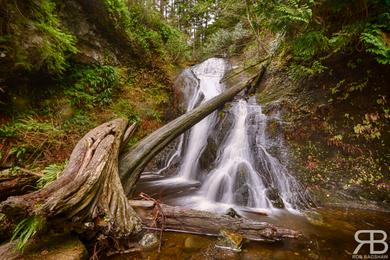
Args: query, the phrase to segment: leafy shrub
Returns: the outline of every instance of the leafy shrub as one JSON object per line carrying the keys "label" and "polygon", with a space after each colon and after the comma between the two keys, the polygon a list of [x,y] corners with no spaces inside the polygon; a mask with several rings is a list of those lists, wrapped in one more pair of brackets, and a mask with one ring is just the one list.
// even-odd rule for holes
{"label": "leafy shrub", "polygon": [[330,50],[334,53],[345,51],[353,50],[356,46],[359,40],[360,35],[365,26],[365,22],[360,21],[345,25],[340,30],[334,33],[333,33],[329,39],[329,44]]}
{"label": "leafy shrub", "polygon": [[328,68],[324,66],[323,66],[320,61],[314,61],[310,66],[306,66],[301,64],[293,63],[289,66],[288,73],[288,74],[291,78],[295,80],[299,80],[318,74],[323,72]]}
{"label": "leafy shrub", "polygon": [[184,34],[177,30],[161,19],[160,15],[153,10],[147,9],[141,4],[133,3],[127,7],[126,3],[122,0],[104,0],[112,21],[114,21],[115,26],[125,32],[134,51],[145,56],[147,58],[151,58],[153,53],[159,54],[164,59],[176,62],[182,58],[187,58],[189,49]]}
{"label": "leafy shrub", "polygon": [[218,53],[223,54],[227,53],[232,54],[236,49],[238,43],[239,45],[240,40],[244,39],[250,35],[249,31],[244,28],[242,22],[237,23],[233,30],[224,29],[220,29],[210,36],[204,48],[204,53],[207,55]]}
{"label": "leafy shrub", "polygon": [[118,87],[119,77],[117,69],[111,66],[99,66],[97,67],[76,67],[69,78],[71,86],[65,90],[65,93],[70,99],[73,106],[80,107],[92,108],[97,105],[103,106],[112,102],[113,93]]}
{"label": "leafy shrub", "polygon": [[162,39],[164,43],[165,49],[171,61],[175,62],[189,59],[190,49],[189,45],[187,44],[187,40],[185,35],[183,33],[176,29],[171,26],[170,26],[165,23],[161,23],[159,27],[160,27],[160,31]]}
{"label": "leafy shrub", "polygon": [[378,28],[374,26],[371,27],[370,27],[361,35],[361,39],[367,47],[366,49],[369,53],[373,54],[377,61],[381,64],[390,64],[390,48],[388,44],[386,44],[384,39],[383,32]]}
{"label": "leafy shrub", "polygon": [[312,58],[316,55],[323,51],[326,51],[329,47],[328,43],[328,39],[322,31],[311,31],[301,35],[294,40],[292,44],[292,51],[295,57],[305,60],[308,60]]}
{"label": "leafy shrub", "polygon": [[86,113],[82,110],[77,110],[74,116],[67,120],[63,123],[63,128],[66,129],[73,129],[76,127],[82,127],[91,128],[93,127],[93,123],[91,119],[88,115],[87,113]]}
{"label": "leafy shrub", "polygon": [[13,155],[15,156],[17,160],[21,160],[26,153],[27,151],[27,147],[21,146],[15,146],[11,148],[9,155]]}
{"label": "leafy shrub", "polygon": [[299,0],[278,0],[274,1],[254,1],[254,5],[253,8],[258,18],[254,25],[257,28],[266,28],[272,31],[277,33],[287,31],[299,25],[305,25],[309,23],[312,16],[312,11],[311,6],[313,3],[313,1]]}

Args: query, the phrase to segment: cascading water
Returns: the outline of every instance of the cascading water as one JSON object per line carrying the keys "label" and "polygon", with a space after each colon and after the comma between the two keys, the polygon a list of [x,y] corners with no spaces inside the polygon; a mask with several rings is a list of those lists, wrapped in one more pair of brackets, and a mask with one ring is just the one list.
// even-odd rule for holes
{"label": "cascading water", "polygon": [[[220,82],[225,72],[225,63],[224,59],[212,58],[195,67],[192,70],[198,79],[199,84],[194,96],[189,100],[187,110],[191,110],[198,104],[208,100],[216,96],[222,92],[223,87]],[[187,180],[192,180],[196,179],[197,167],[198,160],[202,151],[207,143],[207,138],[216,120],[216,114],[214,113],[205,118],[194,126],[190,131],[187,145],[188,149],[185,151],[183,160],[179,172],[178,177]]]}
{"label": "cascading water", "polygon": [[[193,109],[198,105],[220,94],[224,88],[220,82],[225,72],[226,63],[223,59],[211,58],[204,62],[189,69],[184,70],[178,79],[185,79],[180,81],[182,85],[186,104],[187,104],[186,109],[187,112]],[[177,148],[171,156],[166,161],[165,166],[159,170],[154,174],[160,174],[171,166],[172,162],[177,158],[184,155],[177,177],[175,180],[169,179],[163,182],[182,181],[187,181],[196,180],[196,175],[198,163],[198,160],[202,151],[207,144],[207,138],[216,121],[216,117],[215,113],[212,113],[190,129],[189,133],[186,139],[184,134],[179,137]],[[186,145],[187,149],[184,149],[184,142]]]}
{"label": "cascading water", "polygon": [[[247,102],[243,100],[239,100],[232,108],[235,122],[224,146],[223,151],[216,168],[209,173],[203,183],[199,192],[207,201],[214,202],[221,202],[231,205],[245,202],[245,206],[263,208],[267,208],[272,205],[269,201],[266,194],[266,188],[260,175],[255,171],[252,153],[250,149],[246,124],[246,120],[248,115],[248,106]],[[246,199],[241,198],[243,194],[248,194]]]}
{"label": "cascading water", "polygon": [[[159,174],[169,167],[174,159],[181,158],[176,176],[154,181],[153,185],[171,187],[196,182],[201,183],[198,187],[181,195],[176,194],[171,202],[195,208],[217,211],[223,211],[232,207],[239,209],[248,208],[260,208],[272,211],[278,207],[283,207],[290,211],[295,211],[305,200],[295,180],[288,172],[280,160],[270,154],[268,150],[275,141],[266,135],[268,117],[262,113],[261,106],[256,103],[255,98],[251,97],[247,100],[243,98],[233,101],[229,110],[224,112],[232,117],[230,129],[218,129],[218,118],[216,113],[211,114],[193,127],[187,134],[180,137],[175,151],[168,159],[166,165],[157,172]],[[226,64],[223,59],[212,58],[183,72],[180,77],[184,77],[184,92],[187,96],[187,112],[201,103],[221,93],[224,87],[220,82],[226,69]],[[208,147],[208,137],[218,131],[225,136],[220,140],[214,161],[210,164],[213,168],[206,170],[200,169],[199,162],[202,155]],[[276,144],[282,148],[280,140]]]}

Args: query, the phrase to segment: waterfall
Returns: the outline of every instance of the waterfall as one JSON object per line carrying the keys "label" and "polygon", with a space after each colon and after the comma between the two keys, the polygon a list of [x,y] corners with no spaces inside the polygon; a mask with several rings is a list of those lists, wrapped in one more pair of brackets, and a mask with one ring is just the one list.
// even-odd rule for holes
{"label": "waterfall", "polygon": [[[193,68],[193,72],[199,80],[199,84],[194,96],[189,101],[187,110],[193,109],[196,105],[208,100],[216,96],[222,92],[223,86],[220,82],[225,72],[225,63],[224,59],[212,58]],[[180,168],[178,176],[186,180],[195,180],[196,178],[198,160],[202,151],[207,143],[207,138],[216,120],[216,113],[214,112],[195,125],[190,131],[187,146],[189,148],[185,151],[183,161]]]}
{"label": "waterfall", "polygon": [[266,188],[260,175],[256,171],[254,167],[253,157],[250,149],[247,131],[246,122],[248,114],[248,106],[247,102],[243,100],[239,100],[232,108],[235,122],[226,142],[223,146],[222,154],[217,167],[208,174],[200,190],[200,194],[204,196],[206,200],[220,202],[228,204],[235,204],[239,199],[242,194],[247,193],[247,201],[246,206],[252,207],[267,208],[272,205],[268,200],[266,194]]}
{"label": "waterfall", "polygon": [[[300,205],[305,203],[305,197],[300,191],[300,187],[280,159],[273,156],[269,150],[274,143],[282,150],[284,149],[281,138],[269,137],[266,132],[267,123],[269,119],[262,111],[261,105],[257,104],[254,96],[247,99],[241,98],[232,102],[230,108],[225,109],[225,116],[231,116],[231,125],[226,128],[221,127],[218,123],[220,119],[215,112],[207,117],[191,128],[187,134],[180,136],[176,150],[168,159],[166,165],[157,172],[159,174],[169,167],[174,159],[181,159],[177,171],[176,176],[154,181],[153,185],[176,188],[181,185],[197,182],[199,184],[196,188],[181,195],[176,194],[172,200],[173,203],[179,204],[205,210],[222,211],[232,207],[238,209],[259,208],[273,211],[282,207],[295,213]],[[191,110],[201,103],[214,97],[223,91],[224,87],[220,82],[224,75],[227,65],[223,59],[213,58],[184,71],[181,75],[184,79],[183,83],[187,111]],[[218,141],[218,150],[210,163],[211,169],[201,169],[199,161],[207,149],[209,137],[216,133],[222,136]]]}
{"label": "waterfall", "polygon": [[[187,112],[193,109],[198,105],[220,94],[225,87],[219,82],[223,78],[226,68],[226,64],[225,60],[217,58],[210,58],[204,62],[191,68],[184,70],[179,77],[180,81],[175,84],[182,84],[186,107]],[[178,157],[184,155],[176,181],[187,181],[196,180],[196,175],[198,163],[198,160],[202,151],[207,144],[207,138],[216,121],[216,113],[212,113],[189,130],[188,139],[184,140],[185,135],[184,134],[179,137],[177,148],[174,152],[166,161],[165,166],[159,170],[154,174],[160,174],[171,166],[172,162]],[[184,149],[184,142],[186,141],[186,149]]]}

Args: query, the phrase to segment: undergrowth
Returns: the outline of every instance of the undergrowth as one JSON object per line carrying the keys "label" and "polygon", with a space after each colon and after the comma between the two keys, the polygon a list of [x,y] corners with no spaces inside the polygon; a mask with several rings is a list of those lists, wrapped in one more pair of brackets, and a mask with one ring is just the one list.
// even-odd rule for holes
{"label": "undergrowth", "polygon": [[65,163],[59,164],[51,164],[44,168],[43,172],[42,170],[43,175],[37,182],[36,187],[39,189],[43,188],[49,184],[57,179],[64,169],[66,164],[66,161]]}
{"label": "undergrowth", "polygon": [[42,217],[36,216],[32,216],[22,220],[22,221],[18,223],[14,230],[11,240],[17,240],[17,249],[22,252],[23,252],[28,240],[35,236],[37,233],[43,229],[45,225],[45,221]]}
{"label": "undergrowth", "polygon": [[[61,24],[55,11],[55,2],[51,0],[45,0],[35,1],[31,0],[23,1],[18,0],[16,1],[8,1],[0,5],[4,10],[8,10],[7,15],[7,21],[13,21],[13,26],[7,26],[8,30],[4,35],[0,36],[0,49],[4,55],[11,59],[15,67],[27,70],[32,70],[36,71],[44,69],[53,74],[61,74],[67,68],[67,55],[77,53],[76,42],[76,38],[68,32]],[[31,42],[31,35],[35,35],[36,39]]]}

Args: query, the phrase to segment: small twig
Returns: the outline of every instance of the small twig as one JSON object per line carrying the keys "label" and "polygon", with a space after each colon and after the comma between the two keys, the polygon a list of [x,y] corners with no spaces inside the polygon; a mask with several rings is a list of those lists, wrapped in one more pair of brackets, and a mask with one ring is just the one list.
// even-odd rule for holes
{"label": "small twig", "polygon": [[98,260],[99,259],[98,256],[98,252],[96,248],[98,243],[95,243],[92,256],[91,255],[90,260]]}
{"label": "small twig", "polygon": [[[170,232],[181,233],[189,234],[200,235],[216,237],[219,237],[220,235],[221,234],[207,233],[194,231],[188,230],[184,230],[168,228],[164,228],[164,231]],[[157,228],[153,227],[144,226],[141,228],[148,230],[161,231],[161,228]]]}
{"label": "small twig", "polygon": [[125,254],[135,252],[141,251],[141,248],[129,248],[131,249],[123,250],[111,251],[106,254],[106,256],[110,256],[118,254]]}
{"label": "small twig", "polygon": [[43,174],[30,171],[30,170],[24,168],[20,168],[21,171],[26,173],[40,177],[44,176],[43,175]]}
{"label": "small twig", "polygon": [[153,224],[156,228],[158,228],[157,226],[158,220],[160,217],[161,215],[161,219],[160,238],[158,252],[162,251],[161,250],[162,240],[165,223],[165,215],[163,211],[161,206],[161,202],[142,192],[141,192],[139,196],[144,199],[146,200],[153,201],[155,204],[155,206],[153,210],[154,211]]}

